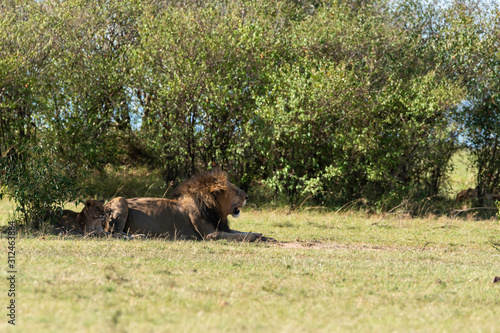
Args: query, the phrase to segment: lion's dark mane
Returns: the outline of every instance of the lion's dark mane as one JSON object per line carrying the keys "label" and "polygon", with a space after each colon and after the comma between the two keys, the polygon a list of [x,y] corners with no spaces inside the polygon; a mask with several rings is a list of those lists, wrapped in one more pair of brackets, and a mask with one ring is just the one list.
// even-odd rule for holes
{"label": "lion's dark mane", "polygon": [[218,231],[230,232],[229,224],[227,216],[221,216],[219,212],[216,211],[216,196],[213,191],[228,191],[228,179],[227,174],[219,169],[215,169],[208,172],[202,172],[181,183],[172,196],[173,199],[178,199],[184,196],[188,196],[192,198],[200,209],[200,212],[202,216],[206,221],[215,226]]}

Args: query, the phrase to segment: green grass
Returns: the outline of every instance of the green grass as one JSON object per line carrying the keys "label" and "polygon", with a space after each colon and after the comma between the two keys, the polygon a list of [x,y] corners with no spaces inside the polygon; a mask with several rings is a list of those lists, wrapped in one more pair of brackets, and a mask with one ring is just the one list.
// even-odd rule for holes
{"label": "green grass", "polygon": [[172,184],[166,184],[158,171],[150,171],[147,167],[107,166],[102,172],[94,171],[86,175],[85,182],[81,187],[86,187],[93,197],[97,199],[110,199],[119,196],[130,197],[164,197],[172,188]]}
{"label": "green grass", "polygon": [[449,184],[450,190],[450,194],[454,199],[457,193],[463,190],[476,187],[476,170],[470,166],[470,154],[467,150],[462,150],[453,155],[452,159],[452,163],[454,168],[450,174],[450,179]]}
{"label": "green grass", "polygon": [[7,223],[7,219],[12,216],[15,206],[14,207],[14,202],[5,198],[6,199],[0,200],[0,225],[6,225]]}
{"label": "green grass", "polygon": [[[0,323],[0,331],[55,332],[344,332],[500,332],[500,283],[494,284],[493,278],[500,275],[500,223],[495,219],[477,221],[444,217],[406,218],[404,214],[368,215],[348,211],[338,214],[322,211],[261,210],[247,208],[239,219],[232,219],[232,225],[236,230],[260,232],[280,240],[276,244],[264,243],[196,242],[187,241],[95,239],[34,234],[20,236],[17,242],[17,328],[9,327],[6,315]],[[131,171],[111,168],[104,173],[89,175],[90,186],[96,198],[106,198],[118,195],[161,196],[167,191],[158,176],[141,169]],[[467,153],[454,155],[455,170],[450,176],[450,197],[465,188],[474,187],[474,172],[466,168]],[[14,206],[12,201],[2,200],[0,204],[0,225],[6,225]],[[7,264],[7,243],[4,237],[1,242]],[[66,208],[81,211],[82,205],[68,204]],[[7,286],[4,282],[4,306],[8,305]],[[7,272],[5,268],[0,273],[0,279],[6,282]],[[122,183],[124,175],[132,180]]]}
{"label": "green grass", "polygon": [[[496,332],[500,330],[500,284],[492,284],[493,278],[500,275],[500,252],[495,247],[500,241],[500,225],[496,219],[478,222],[443,218],[407,219],[395,216],[367,216],[351,213],[342,214],[306,212],[288,214],[284,211],[247,211],[231,223],[236,230],[261,232],[282,241],[276,244],[257,243],[203,242],[184,241],[89,239],[34,235],[18,238],[18,329],[28,332],[260,332],[385,332],[389,331],[450,332]],[[0,322],[0,331],[6,331],[7,322],[5,318]],[[5,281],[6,272],[2,271],[0,278]]]}

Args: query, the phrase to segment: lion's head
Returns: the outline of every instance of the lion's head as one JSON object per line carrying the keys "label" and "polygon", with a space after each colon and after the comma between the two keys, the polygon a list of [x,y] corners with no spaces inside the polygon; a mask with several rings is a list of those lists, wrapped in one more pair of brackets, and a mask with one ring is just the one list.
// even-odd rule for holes
{"label": "lion's head", "polygon": [[79,216],[79,222],[81,226],[82,230],[84,234],[92,232],[103,232],[103,224],[105,220],[105,213],[104,206],[102,201],[94,200],[90,199],[85,202],[85,205],[81,212]]}
{"label": "lion's head", "polygon": [[179,199],[185,196],[190,197],[195,203],[201,215],[209,222],[215,225],[218,230],[223,231],[230,231],[227,218],[228,214],[237,217],[240,215],[240,210],[246,203],[248,197],[246,193],[230,182],[228,179],[227,173],[219,169],[215,169],[208,172],[204,172],[193,177],[180,185],[173,197]]}
{"label": "lion's head", "polygon": [[229,182],[229,190],[231,198],[231,207],[230,212],[232,216],[236,218],[239,217],[240,213],[240,208],[244,207],[248,198],[248,195],[242,190],[233,184]]}

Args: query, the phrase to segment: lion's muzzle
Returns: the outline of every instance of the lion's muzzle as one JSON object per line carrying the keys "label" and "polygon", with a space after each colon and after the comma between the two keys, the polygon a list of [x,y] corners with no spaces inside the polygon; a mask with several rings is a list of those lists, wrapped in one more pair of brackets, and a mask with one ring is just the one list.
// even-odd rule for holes
{"label": "lion's muzzle", "polygon": [[240,208],[244,207],[246,204],[246,198],[245,200],[240,207],[235,207],[231,213],[232,216],[236,218],[240,216],[241,210],[240,212]]}

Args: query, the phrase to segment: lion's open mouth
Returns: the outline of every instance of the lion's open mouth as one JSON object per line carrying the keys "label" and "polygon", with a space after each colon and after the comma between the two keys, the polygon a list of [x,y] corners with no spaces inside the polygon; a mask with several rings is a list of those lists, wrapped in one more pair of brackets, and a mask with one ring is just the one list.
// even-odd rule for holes
{"label": "lion's open mouth", "polygon": [[240,211],[239,207],[236,207],[231,214],[232,216],[236,218],[237,217],[239,217],[241,211]]}
{"label": "lion's open mouth", "polygon": [[232,216],[236,218],[237,217],[239,217],[240,213],[241,213],[240,208],[245,206],[246,204],[246,198],[243,203],[239,207],[235,207],[231,213]]}

